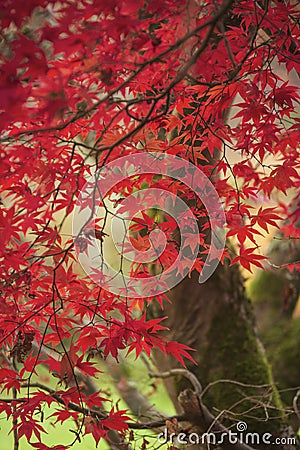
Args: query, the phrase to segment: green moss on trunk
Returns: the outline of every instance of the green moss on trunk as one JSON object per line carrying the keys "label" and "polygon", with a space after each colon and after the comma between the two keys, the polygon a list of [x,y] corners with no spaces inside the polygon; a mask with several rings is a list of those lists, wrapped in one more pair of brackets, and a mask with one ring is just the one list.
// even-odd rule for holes
{"label": "green moss on trunk", "polygon": [[[199,366],[187,362],[188,368],[197,376],[204,389],[203,402],[217,417],[221,411],[221,420],[227,425],[232,427],[237,421],[242,420],[247,423],[249,431],[260,433],[271,433],[278,437],[287,423],[282,404],[272,377],[272,373],[266,357],[264,349],[256,334],[252,306],[245,293],[243,281],[238,267],[220,266],[211,278],[203,285],[199,285],[197,278],[187,279],[178,287],[171,292],[172,305],[167,305],[164,314],[169,316],[167,324],[173,332],[169,337],[197,349],[193,354]],[[175,392],[169,391],[174,399],[184,389],[191,386],[184,380],[178,378],[175,382]],[[174,361],[167,362],[165,357],[158,361],[159,368],[164,370],[177,365]]]}
{"label": "green moss on trunk", "polygon": [[[208,343],[203,356],[203,364],[198,369],[200,378],[207,383],[223,379],[234,382],[221,382],[216,384],[208,390],[208,395],[205,400],[211,407],[217,406],[218,410],[231,411],[225,415],[236,415],[240,417],[244,417],[249,429],[258,432],[266,432],[265,422],[268,418],[268,429],[272,432],[277,432],[282,423],[283,416],[282,405],[271,375],[271,371],[263,350],[254,333],[251,324],[247,318],[243,318],[233,305],[223,304],[222,308],[219,308],[211,322],[211,326],[207,336]],[[259,406],[260,401],[265,406]]]}

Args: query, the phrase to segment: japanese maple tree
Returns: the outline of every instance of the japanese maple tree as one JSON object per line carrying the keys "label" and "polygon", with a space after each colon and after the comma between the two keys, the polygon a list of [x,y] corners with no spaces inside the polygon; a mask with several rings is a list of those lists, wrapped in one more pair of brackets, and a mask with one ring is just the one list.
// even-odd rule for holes
{"label": "japanese maple tree", "polygon": [[[11,421],[16,450],[23,435],[32,447],[40,450],[69,448],[85,434],[92,434],[96,444],[112,430],[126,439],[132,438],[127,429],[143,426],[130,418],[127,411],[111,406],[102,390],[91,395],[86,391],[87,379],[106,377],[97,366],[98,358],[117,357],[121,350],[151,356],[153,349],[172,355],[182,364],[193,359],[188,345],[164,339],[164,319],[147,317],[147,307],[155,301],[163,308],[170,285],[164,272],[171,276],[173,285],[196,270],[201,278],[207,266],[214,270],[217,263],[240,264],[246,271],[269,264],[256,239],[269,232],[270,227],[279,227],[284,239],[299,240],[299,145],[298,88],[289,82],[289,74],[299,74],[299,6],[295,1],[173,0],[81,0],[43,1],[4,0],[0,7],[1,33],[0,55],[1,193],[0,218],[0,292],[1,387],[7,398],[0,398],[0,410]],[[54,448],[43,443],[43,412],[45,405],[55,411],[50,418],[58,425],[72,418],[76,430],[66,442],[53,442]],[[117,278],[107,276],[106,241],[113,235],[107,223],[115,217],[124,224],[128,238],[118,237],[116,244],[119,259],[114,270]],[[54,377],[56,389],[35,381],[41,365]],[[231,248],[224,251],[221,235],[225,230],[222,212],[226,218],[226,235],[235,241]],[[78,219],[72,233],[65,223],[74,219],[74,213]],[[299,260],[288,264],[289,271],[299,271]],[[199,170],[204,175],[198,186],[192,180]],[[86,261],[94,260],[88,273],[81,271]],[[220,233],[210,232],[214,224],[221,229]],[[196,232],[192,220],[200,225]]]}

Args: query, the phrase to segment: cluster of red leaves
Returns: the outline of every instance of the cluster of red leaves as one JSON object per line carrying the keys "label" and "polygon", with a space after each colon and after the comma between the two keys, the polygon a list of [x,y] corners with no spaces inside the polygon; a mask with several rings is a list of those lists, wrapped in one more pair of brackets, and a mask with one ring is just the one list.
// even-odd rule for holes
{"label": "cluster of red leaves", "polygon": [[[41,441],[43,426],[37,414],[45,404],[61,408],[52,415],[60,423],[72,417],[78,424],[88,407],[102,405],[102,397],[86,398],[78,383],[73,388],[75,369],[92,377],[98,373],[90,355],[117,356],[123,348],[138,355],[143,351],[149,355],[154,347],[172,355],[184,364],[183,358],[192,359],[184,345],[163,340],[161,320],[147,320],[143,307],[152,300],[150,286],[144,299],[133,299],[108,293],[77,272],[75,246],[84,252],[92,239],[92,235],[79,236],[75,242],[61,233],[62,224],[72,213],[75,201],[89,174],[121,155],[153,151],[177,155],[192,162],[213,180],[226,212],[229,236],[237,237],[236,254],[226,256],[251,271],[251,264],[260,267],[265,258],[259,251],[256,238],[285,219],[284,236],[299,240],[299,147],[299,119],[295,113],[299,97],[295,86],[284,80],[284,74],[299,73],[299,9],[293,1],[258,2],[221,0],[204,2],[168,0],[119,0],[43,1],[6,0],[0,7],[1,33],[0,60],[0,159],[1,168],[0,241],[0,327],[1,357],[0,384],[9,394],[18,391],[22,401],[0,402],[0,410],[13,420],[19,436],[26,436],[33,448],[48,449]],[[159,187],[189,201],[195,214],[203,222],[203,233],[199,234],[200,254],[193,267],[200,272],[209,246],[204,240],[209,221],[193,194],[177,182],[146,175],[122,182],[117,188],[118,200],[146,186]],[[154,221],[154,215],[145,213],[132,224],[132,243],[139,250],[149,249],[148,233],[157,226],[166,234],[167,246],[157,265],[169,266],[176,257],[178,243],[174,237],[176,226],[171,220]],[[85,433],[92,433],[96,442],[107,435],[107,429],[125,430],[127,418],[123,411],[112,410],[101,420],[85,416]],[[31,381],[40,364],[48,364],[49,370],[67,386],[54,393],[35,388]],[[57,359],[32,352],[27,335],[34,336],[34,342],[56,352]],[[147,276],[148,266],[141,264],[131,266],[134,276]],[[102,243],[107,234],[98,227],[94,236]],[[293,209],[285,202],[275,200],[289,193]],[[234,120],[225,121],[229,108],[234,109]],[[187,237],[187,245],[192,252],[196,241]],[[258,207],[271,197],[272,207]],[[165,296],[155,299],[163,306]],[[27,385],[27,394],[23,395],[22,385]],[[12,361],[20,354],[18,366]],[[295,263],[290,270],[300,268]]]}

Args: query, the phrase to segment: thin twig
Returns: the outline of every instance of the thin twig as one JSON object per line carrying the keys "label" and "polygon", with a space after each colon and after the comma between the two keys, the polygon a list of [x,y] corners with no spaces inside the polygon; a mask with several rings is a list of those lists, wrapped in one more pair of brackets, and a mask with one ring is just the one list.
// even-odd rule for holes
{"label": "thin twig", "polygon": [[293,399],[293,406],[294,410],[299,422],[299,427],[300,425],[300,414],[298,406],[298,402],[300,395],[300,391],[299,389]]}
{"label": "thin twig", "polygon": [[[18,450],[19,448],[19,441],[17,425],[18,425],[17,414],[17,407],[15,403],[12,407],[12,411],[13,421],[12,420],[13,426],[13,441],[14,439],[13,448],[14,450]],[[13,395],[13,400],[16,401],[17,401],[17,391],[16,387],[13,387],[12,391]],[[17,368],[14,360],[13,363],[14,370],[17,370]]]}
{"label": "thin twig", "polygon": [[148,372],[151,377],[160,378],[167,378],[173,376],[180,375],[184,377],[190,381],[192,385],[197,396],[199,397],[201,396],[202,388],[201,384],[197,378],[193,373],[186,369],[179,368],[177,369],[172,369],[168,371],[159,373],[152,372]]}

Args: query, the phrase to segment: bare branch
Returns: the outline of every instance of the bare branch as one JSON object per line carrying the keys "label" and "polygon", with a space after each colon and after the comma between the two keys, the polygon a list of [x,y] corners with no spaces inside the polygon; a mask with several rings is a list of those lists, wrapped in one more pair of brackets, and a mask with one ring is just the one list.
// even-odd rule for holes
{"label": "bare branch", "polygon": [[222,441],[222,447],[226,450],[254,450],[253,448],[241,442],[234,444],[229,443],[230,441],[226,440],[226,435],[229,435],[229,430],[221,424],[202,402],[201,397],[202,388],[201,384],[194,374],[186,369],[173,369],[169,371],[160,373],[150,373],[150,376],[165,378],[172,376],[181,375],[190,381],[195,390],[186,389],[180,393],[178,399],[184,411],[186,419],[200,428],[202,432],[207,432],[208,428],[213,434],[222,434],[225,438],[223,443]]}
{"label": "bare branch", "polygon": [[169,371],[159,373],[151,372],[148,374],[152,377],[159,378],[167,378],[173,376],[180,375],[184,377],[190,381],[193,387],[196,394],[196,395],[200,397],[202,391],[202,387],[201,384],[197,378],[193,373],[186,369],[183,369],[180,368],[176,369],[172,369]]}
{"label": "bare branch", "polygon": [[300,397],[300,391],[299,389],[293,399],[293,406],[294,410],[299,422],[299,427],[300,425],[300,414],[298,406],[298,401]]}

